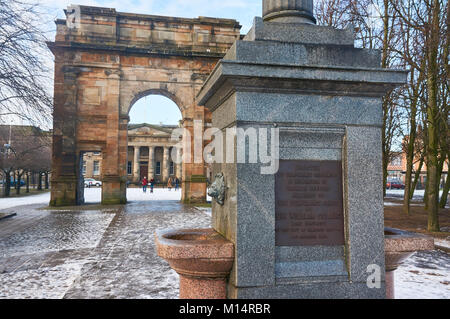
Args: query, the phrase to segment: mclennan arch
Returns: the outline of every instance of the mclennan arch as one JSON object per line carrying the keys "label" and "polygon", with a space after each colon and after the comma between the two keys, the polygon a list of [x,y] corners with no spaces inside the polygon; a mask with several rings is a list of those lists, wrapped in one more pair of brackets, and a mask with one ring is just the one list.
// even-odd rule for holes
{"label": "mclennan arch", "polygon": [[[116,9],[80,6],[72,6],[65,10],[67,20],[56,20],[57,30],[55,41],[48,44],[55,57],[53,156],[51,206],[82,205],[84,188],[81,175],[82,155],[86,152],[102,152],[102,204],[126,203],[129,110],[138,99],[151,94],[165,95],[178,105],[183,118],[182,125],[193,136],[194,122],[201,123],[204,130],[211,121],[211,114],[195,103],[195,97],[203,83],[214,67],[240,35],[240,25],[234,20],[207,18],[187,19],[115,12]],[[206,197],[206,163],[182,163],[182,201],[187,202],[203,202]],[[194,151],[193,145],[185,149]]]}

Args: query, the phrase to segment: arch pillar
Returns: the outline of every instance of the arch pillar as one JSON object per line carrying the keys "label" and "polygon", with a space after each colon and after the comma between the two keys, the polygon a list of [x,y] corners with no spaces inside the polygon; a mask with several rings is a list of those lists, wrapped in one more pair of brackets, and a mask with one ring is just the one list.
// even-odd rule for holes
{"label": "arch pillar", "polygon": [[[205,174],[206,174],[206,166],[203,160],[203,140],[197,141],[197,146],[195,142],[195,135],[198,139],[198,134],[203,135],[205,125],[203,117],[198,117],[196,121],[192,119],[183,119],[183,127],[190,133],[191,139],[189,140],[184,139],[183,152],[190,150],[191,154],[190,159],[192,161],[186,161],[186,156],[183,157],[182,172],[182,202],[184,203],[191,204],[206,203],[207,181]],[[201,121],[201,127],[198,127],[198,121]],[[201,152],[201,161],[200,156],[199,152]],[[201,143],[199,147],[198,143]],[[186,145],[188,143],[191,145]]]}
{"label": "arch pillar", "polygon": [[163,183],[167,184],[169,177],[170,173],[169,171],[170,167],[169,166],[170,164],[169,147],[165,146],[163,149],[163,156],[162,175]]}
{"label": "arch pillar", "polygon": [[82,204],[84,200],[80,188],[80,160],[76,150],[77,118],[77,113],[78,77],[81,72],[80,68],[63,65],[58,52],[55,53],[55,74],[54,97],[53,135],[52,166],[51,182],[52,184],[50,206],[72,206]]}
{"label": "arch pillar", "polygon": [[120,91],[120,70],[113,69],[106,71],[107,77],[107,92],[105,96],[108,116],[106,122],[106,149],[103,153],[103,168],[102,205],[121,204],[126,204],[127,167],[128,145],[127,141],[128,135],[128,127],[129,117],[120,115],[119,101]]}
{"label": "arch pillar", "polygon": [[134,150],[133,169],[133,182],[134,182],[138,183],[140,178],[139,179],[140,173],[140,147],[138,146],[134,146]]}
{"label": "arch pillar", "polygon": [[[182,175],[182,165],[181,163],[177,164],[179,163],[175,164],[176,170],[175,169],[176,174],[175,174],[178,179],[181,179]],[[181,158],[182,154],[182,150],[181,149],[177,149],[177,155],[178,159]]]}
{"label": "arch pillar", "polygon": [[149,152],[148,171],[148,181],[150,181],[155,178],[155,147],[152,145],[150,145],[149,148]]}

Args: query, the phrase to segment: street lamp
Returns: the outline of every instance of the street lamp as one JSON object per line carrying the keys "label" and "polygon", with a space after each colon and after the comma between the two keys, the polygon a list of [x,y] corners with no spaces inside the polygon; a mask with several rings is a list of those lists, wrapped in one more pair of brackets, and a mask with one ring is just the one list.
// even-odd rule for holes
{"label": "street lamp", "polygon": [[[6,165],[6,163],[8,156],[11,146],[10,144],[4,144],[4,165]],[[6,176],[5,174],[5,179],[3,183],[3,187],[7,186],[5,185],[6,181]]]}

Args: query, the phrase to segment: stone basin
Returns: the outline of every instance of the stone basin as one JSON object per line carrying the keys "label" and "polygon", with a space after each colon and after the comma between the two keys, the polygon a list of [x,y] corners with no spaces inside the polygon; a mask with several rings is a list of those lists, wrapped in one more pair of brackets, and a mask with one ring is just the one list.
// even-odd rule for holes
{"label": "stone basin", "polygon": [[432,237],[419,234],[391,228],[385,228],[385,256],[386,278],[386,294],[388,299],[395,299],[394,282],[394,272],[403,262],[417,251],[434,250],[434,240]]}
{"label": "stone basin", "polygon": [[234,262],[234,245],[214,230],[210,228],[208,229],[192,229],[160,230],[156,232],[155,236],[156,240],[157,254],[168,262],[171,267],[180,275],[180,299],[226,299],[226,281]]}

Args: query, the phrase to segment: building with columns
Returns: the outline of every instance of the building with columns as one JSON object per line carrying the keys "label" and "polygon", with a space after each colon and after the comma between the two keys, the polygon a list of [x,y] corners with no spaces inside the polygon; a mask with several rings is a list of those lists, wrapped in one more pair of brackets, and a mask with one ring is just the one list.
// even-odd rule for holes
{"label": "building with columns", "polygon": [[[169,177],[177,177],[181,182],[182,170],[182,164],[176,164],[171,156],[172,152],[176,155],[175,145],[179,142],[171,140],[172,131],[179,126],[143,124],[130,124],[128,130],[128,152],[127,171],[128,181],[132,184],[139,184],[143,180],[144,176],[149,180],[154,179],[156,183],[167,184]],[[93,178],[97,180],[102,180],[102,175],[101,171],[102,163],[102,154],[99,152],[89,152],[84,154],[83,159],[83,174],[85,178]]]}

